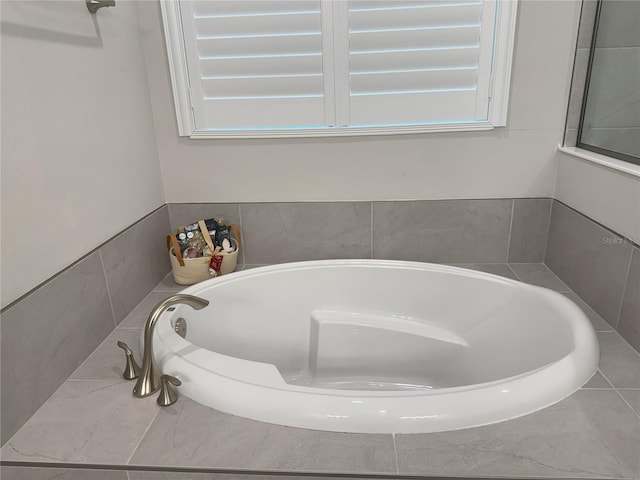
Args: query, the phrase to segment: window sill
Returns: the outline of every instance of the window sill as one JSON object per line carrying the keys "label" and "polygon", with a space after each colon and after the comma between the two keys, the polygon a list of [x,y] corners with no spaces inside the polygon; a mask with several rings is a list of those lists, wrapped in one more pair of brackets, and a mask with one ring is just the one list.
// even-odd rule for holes
{"label": "window sill", "polygon": [[558,146],[558,151],[583,159],[596,164],[640,178],[640,165],[634,165],[634,164],[586,150],[575,147]]}
{"label": "window sill", "polygon": [[425,125],[372,126],[370,127],[308,128],[273,130],[209,130],[204,130],[180,133],[180,136],[186,136],[192,139],[244,139],[267,138],[298,138],[356,136],[437,133],[483,131],[492,130],[500,125],[495,125],[487,121],[479,121],[475,122],[464,122],[447,124]]}

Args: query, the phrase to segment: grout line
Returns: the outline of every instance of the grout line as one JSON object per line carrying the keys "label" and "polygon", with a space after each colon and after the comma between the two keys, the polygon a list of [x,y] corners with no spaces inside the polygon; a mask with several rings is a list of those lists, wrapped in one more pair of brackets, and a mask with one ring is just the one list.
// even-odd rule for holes
{"label": "grout line", "polygon": [[509,231],[508,236],[507,253],[505,263],[509,262],[511,246],[511,240],[513,227],[513,223],[515,206],[515,199],[512,199],[511,215],[510,220]]}
{"label": "grout line", "polygon": [[615,389],[615,388],[611,382],[609,380],[603,373],[599,367],[597,369],[597,373],[599,373],[605,380],[609,385],[611,389]]}
{"label": "grout line", "polygon": [[104,345],[106,345],[108,340],[110,340],[111,336],[118,331],[123,329],[130,330],[143,330],[140,328],[127,327],[125,328],[116,328],[110,332],[96,348],[92,350],[82,362],[65,380],[63,384],[68,381],[108,381],[112,379],[78,379],[72,378],[74,374],[78,371],[88,362],[89,362],[94,353]]}
{"label": "grout line", "polygon": [[506,263],[507,268],[509,269],[518,281],[522,281],[520,278],[512,268],[510,263]]}
{"label": "grout line", "polygon": [[[614,389],[615,391],[622,400],[630,409],[636,416],[640,418],[640,412],[636,412],[636,411],[631,405],[624,397],[619,391],[618,389]],[[623,389],[626,390],[628,389]]]}
{"label": "grout line", "polygon": [[396,474],[399,474],[399,460],[397,451],[396,438],[396,434],[394,433],[392,433],[392,439],[394,450],[394,454],[396,466]]}
{"label": "grout line", "polygon": [[114,325],[114,330],[118,325],[116,321],[115,313],[113,305],[112,297],[107,276],[103,258],[101,250],[97,250],[99,255],[104,277],[111,310],[112,314],[112,317]]}
{"label": "grout line", "polygon": [[374,217],[374,202],[370,202],[370,259],[374,259],[373,239]]}
{"label": "grout line", "polygon": [[[599,333],[615,335],[617,338],[630,348],[632,352],[636,355],[640,357],[640,351],[636,350],[617,330],[610,330],[612,331],[607,331],[599,332]],[[623,387],[626,388],[628,387]]]}
{"label": "grout line", "polygon": [[511,266],[511,265],[507,263],[507,264],[518,280],[524,283],[528,283],[529,282],[525,282]]}
{"label": "grout line", "polygon": [[540,263],[545,269],[547,273],[557,280],[569,290],[555,290],[561,293],[574,293],[570,286],[568,285],[544,263]]}
{"label": "grout line", "polygon": [[147,426],[140,439],[137,443],[135,447],[133,449],[125,464],[125,465],[129,465],[134,455],[140,446],[156,419],[159,415],[162,408],[163,407],[155,407],[158,409],[152,420],[150,422],[148,426]]}
{"label": "grout line", "polygon": [[632,247],[630,254],[627,270],[626,269],[625,281],[623,289],[617,316],[616,321],[615,330],[617,330],[619,326],[622,309],[627,288],[629,282],[630,274],[634,251]]}
{"label": "grout line", "polygon": [[617,390],[615,386],[613,384],[599,367],[598,367],[597,371],[599,372],[609,385],[611,385],[611,386],[613,390]]}
{"label": "grout line", "polygon": [[558,280],[569,289],[567,290],[557,290],[561,293],[573,293],[577,295],[586,304],[591,308],[591,306],[574,291],[570,285],[550,268],[546,263],[542,262],[541,264],[546,268],[549,273],[550,273]]}
{"label": "grout line", "polygon": [[553,209],[554,199],[552,198],[550,202],[549,212],[546,231],[545,247],[543,253],[542,263],[546,265],[545,260],[546,262],[546,257],[549,244],[549,238],[551,222],[552,212],[553,214]]}

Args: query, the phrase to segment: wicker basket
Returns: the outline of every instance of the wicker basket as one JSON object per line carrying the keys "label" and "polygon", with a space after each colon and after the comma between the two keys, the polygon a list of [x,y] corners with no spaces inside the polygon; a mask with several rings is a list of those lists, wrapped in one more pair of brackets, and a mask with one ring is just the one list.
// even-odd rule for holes
{"label": "wicker basket", "polygon": [[[166,240],[166,244],[169,255],[174,281],[181,285],[191,285],[212,278],[210,270],[211,255],[195,258],[184,258],[175,252],[181,252],[175,235],[167,235]],[[237,225],[230,225],[229,230],[238,238],[231,238],[231,241],[235,248],[232,253],[220,252],[215,256],[222,257],[219,274],[221,275],[230,273],[234,271],[236,267],[238,254],[241,242],[239,229]]]}

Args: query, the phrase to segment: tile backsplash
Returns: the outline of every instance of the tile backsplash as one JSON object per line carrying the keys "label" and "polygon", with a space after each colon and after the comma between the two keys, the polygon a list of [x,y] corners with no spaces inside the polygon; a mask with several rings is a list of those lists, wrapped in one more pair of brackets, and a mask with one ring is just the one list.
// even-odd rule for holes
{"label": "tile backsplash", "polygon": [[244,264],[266,264],[305,260],[347,258],[371,258],[409,260],[443,263],[501,263],[508,262],[526,263],[543,262],[551,207],[551,198],[526,199],[437,200],[390,202],[264,203],[226,204],[169,204],[172,229],[202,218],[224,217],[227,223],[238,223],[242,229]]}
{"label": "tile backsplash", "polygon": [[550,222],[549,235],[545,261],[546,265],[555,273],[630,343],[636,350],[640,350],[640,248],[626,239],[560,202],[554,200]]}
{"label": "tile backsplash", "polygon": [[[487,272],[498,264],[545,263],[633,346],[640,351],[640,249],[560,202],[547,198],[524,199],[437,200],[394,202],[249,203],[167,204],[141,220],[36,289],[2,311],[2,444],[19,428],[170,270],[163,237],[178,227],[203,218],[220,217],[241,227],[243,240],[239,264],[255,265],[319,259],[354,258],[396,259],[446,263],[482,265]],[[534,277],[537,271],[525,272]]]}

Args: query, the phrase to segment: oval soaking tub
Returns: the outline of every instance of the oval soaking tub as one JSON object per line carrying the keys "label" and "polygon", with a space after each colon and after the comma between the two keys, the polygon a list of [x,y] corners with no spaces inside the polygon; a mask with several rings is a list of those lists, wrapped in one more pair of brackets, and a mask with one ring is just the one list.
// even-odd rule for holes
{"label": "oval soaking tub", "polygon": [[[554,291],[467,269],[416,262],[369,260],[339,260],[294,263],[257,268],[203,282],[181,291],[210,300],[210,305],[199,312],[181,304],[159,317],[154,334],[155,358],[162,371],[182,380],[181,393],[199,403],[227,413],[271,423],[327,431],[373,433],[410,433],[443,431],[493,423],[524,415],[555,403],[582,386],[596,372],[599,355],[597,340],[590,322],[574,303]],[[184,339],[173,330],[179,317],[186,318],[187,331]]]}

